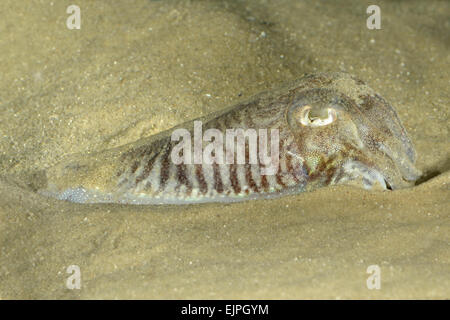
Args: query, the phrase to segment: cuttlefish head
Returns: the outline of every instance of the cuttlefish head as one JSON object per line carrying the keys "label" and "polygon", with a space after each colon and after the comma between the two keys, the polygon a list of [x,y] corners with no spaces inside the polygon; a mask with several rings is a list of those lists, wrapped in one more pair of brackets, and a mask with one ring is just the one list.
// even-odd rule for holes
{"label": "cuttlefish head", "polygon": [[351,184],[360,186],[366,189],[371,189],[377,187],[383,189],[397,189],[412,186],[421,174],[415,167],[415,151],[394,109],[382,98],[372,91],[360,91],[356,97],[334,87],[319,88],[309,88],[296,92],[290,104],[286,110],[286,119],[293,134],[307,173],[309,181],[324,184]]}

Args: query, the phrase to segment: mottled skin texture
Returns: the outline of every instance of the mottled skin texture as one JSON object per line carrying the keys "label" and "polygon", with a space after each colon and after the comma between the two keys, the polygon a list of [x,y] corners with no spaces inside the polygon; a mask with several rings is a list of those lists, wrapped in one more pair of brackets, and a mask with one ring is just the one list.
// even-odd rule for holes
{"label": "mottled skin texture", "polygon": [[[46,186],[39,192],[45,195],[76,202],[110,202],[144,204],[174,204],[255,199],[313,190],[323,186],[339,184],[351,184],[367,188],[396,189],[411,186],[420,174],[414,166],[415,151],[394,109],[363,82],[346,73],[323,73],[308,75],[277,90],[260,94],[223,112],[207,121],[203,120],[203,133],[209,128],[215,128],[224,133],[226,129],[278,129],[280,138],[279,169],[275,175],[261,175],[261,164],[173,164],[170,154],[177,142],[172,142],[170,138],[173,128],[155,138],[144,139],[120,148],[109,150],[89,157],[75,156],[48,170]],[[192,132],[192,122],[181,125]]]}

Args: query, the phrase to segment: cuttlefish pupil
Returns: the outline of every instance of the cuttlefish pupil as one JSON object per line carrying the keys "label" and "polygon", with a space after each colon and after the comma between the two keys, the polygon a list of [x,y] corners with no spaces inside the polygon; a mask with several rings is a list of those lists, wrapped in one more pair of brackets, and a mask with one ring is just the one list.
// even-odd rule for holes
{"label": "cuttlefish pupil", "polygon": [[[219,116],[202,118],[203,130],[215,129],[224,134],[229,129],[279,131],[278,169],[271,175],[262,174],[265,163],[174,163],[170,158],[176,144],[170,137],[175,128],[152,137],[145,138],[121,147],[100,152],[91,156],[75,155],[46,170],[46,180],[37,192],[41,194],[59,199],[82,203],[97,203],[104,202],[138,204],[180,204],[206,202],[228,202],[275,197],[309,191],[329,185],[349,184],[364,188],[398,189],[410,186],[421,174],[415,167],[415,151],[395,111],[390,104],[360,80],[346,73],[321,73],[308,75],[276,90],[265,92],[225,110]],[[194,120],[182,125],[191,135],[194,130]],[[245,150],[247,159],[250,153],[247,136]],[[202,141],[204,148],[211,141]]]}
{"label": "cuttlefish pupil", "polygon": [[305,126],[324,126],[329,124],[335,121],[337,116],[336,117],[336,112],[335,110],[331,108],[327,108],[327,114],[326,118],[322,118],[319,116],[315,116],[311,114],[311,106],[307,105],[302,108],[299,112],[298,116],[300,120],[300,123]]}

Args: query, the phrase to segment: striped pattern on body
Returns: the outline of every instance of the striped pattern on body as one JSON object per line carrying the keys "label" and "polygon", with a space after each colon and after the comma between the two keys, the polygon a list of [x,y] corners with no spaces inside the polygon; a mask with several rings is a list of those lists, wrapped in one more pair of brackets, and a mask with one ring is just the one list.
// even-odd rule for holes
{"label": "striped pattern on body", "polygon": [[[225,137],[226,129],[267,129],[268,136],[271,128],[279,129],[280,139],[280,150],[279,167],[275,175],[262,175],[261,170],[264,166],[259,162],[251,165],[249,161],[248,139],[245,146],[246,164],[234,164],[176,164],[172,162],[171,157],[172,148],[179,142],[172,142],[169,136],[156,141],[152,144],[143,146],[125,153],[122,158],[124,164],[118,175],[118,194],[125,193],[152,198],[162,201],[184,201],[195,202],[218,198],[229,199],[263,195],[269,193],[280,192],[291,187],[301,187],[306,180],[303,174],[301,159],[296,156],[297,152],[292,134],[285,129],[283,109],[276,113],[273,108],[264,108],[248,105],[237,110],[233,110],[203,125],[203,132],[210,128],[219,129]],[[204,141],[203,146],[209,143]],[[191,137],[193,142],[193,131]],[[268,141],[268,151],[270,146]]]}

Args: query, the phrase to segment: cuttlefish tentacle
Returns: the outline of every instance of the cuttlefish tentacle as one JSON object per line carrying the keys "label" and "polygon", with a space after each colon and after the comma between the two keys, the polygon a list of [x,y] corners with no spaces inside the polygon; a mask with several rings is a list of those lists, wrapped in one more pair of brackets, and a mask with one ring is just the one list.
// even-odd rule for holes
{"label": "cuttlefish tentacle", "polygon": [[[327,185],[351,184],[366,188],[396,189],[410,186],[421,174],[414,166],[415,152],[410,140],[394,109],[362,81],[346,73],[320,73],[306,76],[274,91],[262,93],[215,116],[187,123],[153,137],[142,139],[137,142],[89,156],[75,155],[46,171],[46,184],[40,188],[39,193],[60,199],[83,203],[109,202],[139,204],[177,204],[220,201],[228,202],[271,197],[313,190]],[[228,148],[228,135],[232,131],[233,148]],[[210,148],[210,161],[205,161],[205,151]],[[194,139],[181,145],[180,141],[190,137]],[[240,149],[244,161],[237,161]],[[195,138],[200,133],[200,140]],[[174,139],[175,131],[178,138]]]}

